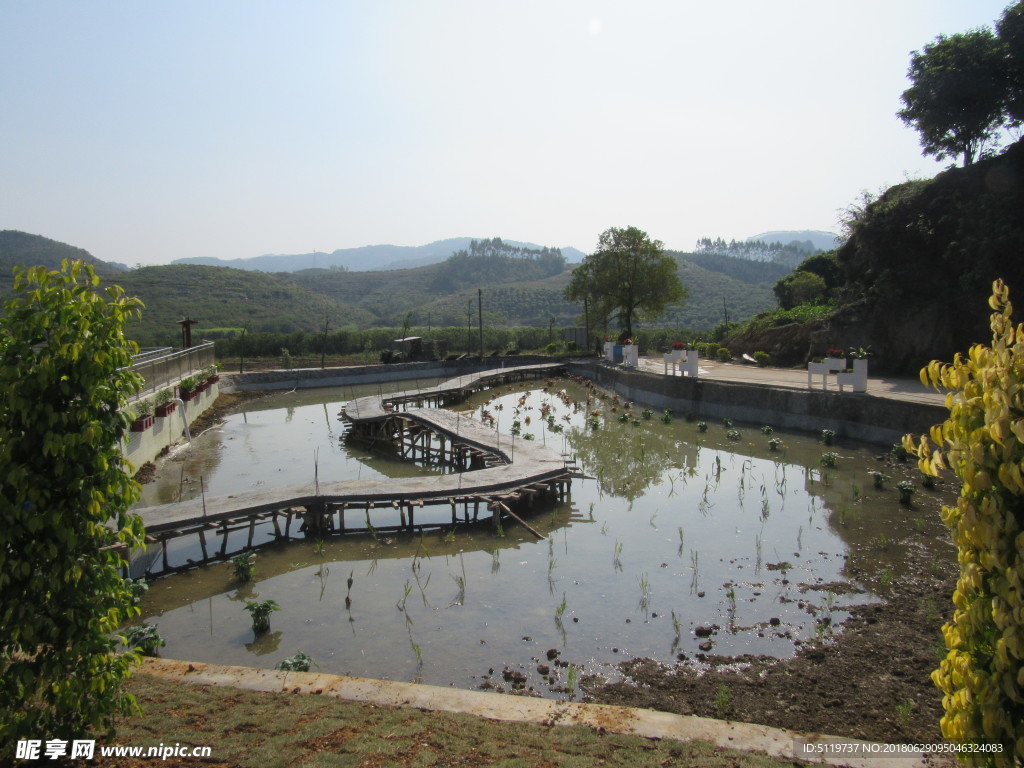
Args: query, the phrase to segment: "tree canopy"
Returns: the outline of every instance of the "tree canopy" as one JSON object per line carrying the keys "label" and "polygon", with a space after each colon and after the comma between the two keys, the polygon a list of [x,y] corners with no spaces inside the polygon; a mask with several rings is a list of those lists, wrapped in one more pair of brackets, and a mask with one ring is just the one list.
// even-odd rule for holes
{"label": "tree canopy", "polygon": [[616,318],[624,338],[633,336],[633,320],[656,317],[671,305],[681,305],[686,298],[687,290],[678,277],[676,261],[664,252],[662,242],[650,239],[647,233],[635,227],[619,228],[612,227],[600,235],[597,249],[574,270],[569,284],[564,291],[569,301],[590,301],[592,310],[599,316]]}
{"label": "tree canopy", "polygon": [[1004,124],[1008,77],[1003,45],[990,29],[983,28],[964,33],[939,37],[920,52],[912,52],[908,76],[913,85],[900,96],[904,106],[897,114],[903,122],[914,127],[919,132],[924,155],[933,155],[938,159],[960,156],[965,166],[972,164],[995,139],[998,129]]}
{"label": "tree canopy", "polygon": [[119,447],[131,421],[126,399],[140,387],[141,377],[127,369],[134,346],[123,337],[124,323],[139,305],[114,286],[101,293],[92,267],[75,261],[52,273],[42,266],[15,273],[16,298],[7,302],[0,326],[0,522],[6,540],[0,548],[0,765],[19,738],[80,739],[89,727],[110,729],[116,713],[130,708],[133,699],[118,688],[137,656],[115,653],[114,631],[137,610],[119,570],[124,561],[115,546],[142,546],[142,520],[126,511],[139,495]]}

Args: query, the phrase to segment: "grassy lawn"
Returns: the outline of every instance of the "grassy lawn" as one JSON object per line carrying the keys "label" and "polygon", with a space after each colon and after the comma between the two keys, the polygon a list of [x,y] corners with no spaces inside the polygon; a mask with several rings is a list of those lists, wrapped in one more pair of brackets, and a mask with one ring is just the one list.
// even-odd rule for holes
{"label": "grassy lawn", "polygon": [[[160,764],[171,766],[252,766],[258,768],[283,768],[287,766],[503,766],[665,766],[678,765],[739,768],[778,768],[795,764],[793,760],[773,760],[760,755],[721,749],[704,742],[655,741],[572,726],[550,726],[497,722],[466,715],[381,707],[307,694],[273,694],[202,685],[184,685],[137,673],[128,686],[137,697],[145,713],[120,722],[114,744],[125,746],[191,745],[211,747],[211,758],[170,758]],[[153,759],[101,758],[97,747],[97,764],[121,766],[152,764]]]}

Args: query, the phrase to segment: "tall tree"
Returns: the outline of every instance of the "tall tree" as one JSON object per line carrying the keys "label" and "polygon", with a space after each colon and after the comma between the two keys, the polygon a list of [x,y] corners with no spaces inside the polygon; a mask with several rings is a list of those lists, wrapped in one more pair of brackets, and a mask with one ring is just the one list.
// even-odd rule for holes
{"label": "tall tree", "polygon": [[616,316],[624,338],[633,336],[633,320],[656,317],[671,305],[681,305],[686,298],[687,290],[678,277],[675,259],[664,253],[662,241],[650,240],[647,233],[635,227],[619,228],[612,227],[600,235],[597,250],[586,258],[574,271],[564,294],[569,301],[590,300],[592,312],[604,317]]}
{"label": "tall tree", "polygon": [[1024,121],[1024,0],[1018,2],[1006,8],[996,25],[997,34],[1005,49],[1008,71],[1008,91],[1006,105],[1008,120],[1012,126],[1020,126]]}
{"label": "tall tree", "polygon": [[940,36],[925,46],[922,52],[912,51],[908,77],[913,84],[900,97],[905,107],[897,112],[899,118],[919,132],[924,154],[940,158],[961,156],[966,167],[981,156],[987,145],[996,142],[998,129],[1004,124],[1007,89],[1007,70],[1003,44],[988,28],[982,28],[950,36]]}
{"label": "tall tree", "polygon": [[134,345],[123,336],[124,321],[140,306],[114,285],[101,292],[91,266],[65,261],[60,272],[39,267],[15,271],[16,297],[6,303],[0,327],[0,521],[4,539],[0,547],[0,765],[19,739],[80,739],[90,727],[111,730],[114,714],[130,709],[134,700],[119,688],[137,655],[116,653],[112,633],[137,610],[118,571],[124,560],[113,546],[141,547],[143,530],[140,518],[126,511],[139,495],[119,446],[131,420],[126,399],[140,387],[140,376],[128,370]]}

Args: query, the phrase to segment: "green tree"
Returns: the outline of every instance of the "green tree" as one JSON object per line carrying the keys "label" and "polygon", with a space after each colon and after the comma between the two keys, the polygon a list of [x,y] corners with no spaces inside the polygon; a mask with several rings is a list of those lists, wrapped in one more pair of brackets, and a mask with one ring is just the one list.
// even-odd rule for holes
{"label": "green tree", "polygon": [[1024,325],[1013,326],[1007,286],[997,279],[990,299],[992,346],[973,345],[966,358],[957,353],[951,365],[934,361],[920,373],[922,382],[948,393],[949,418],[915,444],[910,435],[903,438],[903,447],[918,454],[920,470],[932,476],[948,465],[962,482],[957,506],[942,508],[941,515],[959,552],[960,575],[952,598],[955,608],[952,619],[942,628],[948,653],[931,677],[943,693],[944,715],[940,723],[942,735],[955,743],[998,744],[1003,751],[963,755],[976,765],[1019,766],[1024,762],[1024,570],[1024,386]]}
{"label": "green tree", "polygon": [[624,337],[633,337],[633,323],[635,319],[655,318],[671,305],[682,305],[687,295],[687,290],[678,277],[675,259],[664,253],[662,241],[651,240],[646,233],[635,227],[612,228],[601,233],[597,250],[586,258],[574,271],[564,294],[568,301],[590,300],[590,311],[599,317],[616,317]]}
{"label": "green tree", "polygon": [[797,270],[776,283],[773,290],[782,309],[787,310],[802,304],[815,304],[824,300],[827,292],[827,286],[825,280],[819,275],[810,271]]}
{"label": "green tree", "polygon": [[15,297],[6,303],[0,327],[0,517],[5,542],[0,547],[0,764],[19,738],[80,738],[90,727],[112,731],[113,716],[132,709],[135,700],[119,687],[138,658],[135,653],[117,654],[112,633],[138,611],[119,572],[123,559],[116,546],[139,547],[143,540],[142,520],[126,511],[139,494],[118,446],[133,417],[125,408],[129,395],[137,391],[142,379],[128,369],[134,345],[123,337],[124,322],[138,311],[139,303],[114,285],[101,292],[91,266],[65,261],[58,272],[39,267],[15,270]]}
{"label": "green tree", "polygon": [[1008,89],[1006,107],[1008,119],[1011,125],[1018,126],[1024,122],[1024,0],[1021,0],[1005,9],[996,26],[998,36],[1005,49],[1008,68]]}
{"label": "green tree", "polygon": [[934,155],[938,159],[961,156],[965,166],[971,165],[984,151],[987,145],[996,143],[998,129],[1004,124],[1008,82],[1008,73],[1003,43],[987,27],[951,36],[940,36],[924,47],[923,52],[912,51],[908,77],[914,84],[900,96],[905,107],[897,112],[899,118],[919,132],[924,155]]}

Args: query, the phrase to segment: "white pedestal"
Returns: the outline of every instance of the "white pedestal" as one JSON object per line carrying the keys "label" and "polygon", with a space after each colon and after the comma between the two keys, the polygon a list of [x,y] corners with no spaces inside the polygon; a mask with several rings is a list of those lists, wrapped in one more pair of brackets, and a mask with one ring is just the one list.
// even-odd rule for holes
{"label": "white pedestal", "polygon": [[622,345],[623,364],[628,367],[638,368],[639,351],[638,346],[634,344],[632,345]]}
{"label": "white pedestal", "polygon": [[822,389],[827,391],[828,377],[830,373],[843,371],[846,367],[846,362],[845,358],[825,358],[823,362],[819,363],[808,363],[808,388],[813,388],[812,379],[814,375],[822,375]]}
{"label": "white pedestal", "polygon": [[841,393],[846,385],[850,385],[853,392],[859,393],[867,392],[868,359],[853,359],[853,372],[840,372],[837,376],[837,382]]}
{"label": "white pedestal", "polygon": [[698,377],[698,365],[699,355],[697,350],[685,350],[685,358],[681,360],[678,364],[679,369],[682,376]]}

